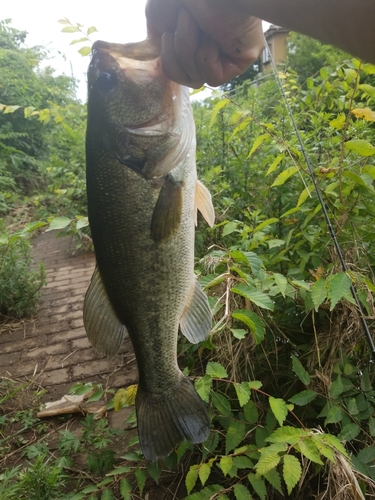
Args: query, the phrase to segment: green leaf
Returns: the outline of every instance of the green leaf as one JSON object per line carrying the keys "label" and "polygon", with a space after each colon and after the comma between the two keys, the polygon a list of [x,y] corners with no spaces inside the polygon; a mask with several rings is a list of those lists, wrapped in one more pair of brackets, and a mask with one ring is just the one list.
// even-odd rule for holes
{"label": "green leaf", "polygon": [[20,109],[20,106],[16,105],[7,105],[3,110],[3,114],[8,114],[13,113],[17,110]]}
{"label": "green leaf", "polygon": [[257,407],[253,401],[249,400],[243,407],[244,414],[245,418],[248,423],[253,424],[257,422],[259,416]]}
{"label": "green leaf", "polygon": [[195,381],[194,385],[197,392],[200,396],[202,400],[208,403],[209,401],[209,397],[212,385],[212,378],[208,375],[203,376],[205,377],[197,378]]}
{"label": "green leaf", "polygon": [[83,46],[85,47],[81,47],[78,51],[82,56],[86,56],[91,54],[91,47],[87,46]]}
{"label": "green leaf", "polygon": [[266,486],[264,480],[260,477],[258,477],[254,474],[250,473],[248,476],[248,479],[250,483],[254,490],[261,499],[262,500],[266,500],[267,494]]}
{"label": "green leaf", "polygon": [[301,477],[302,471],[301,465],[299,461],[295,456],[291,455],[284,455],[283,460],[284,460],[283,469],[283,477],[287,487],[288,494],[290,495],[293,489],[299,481]]}
{"label": "green leaf", "polygon": [[350,291],[351,285],[352,284],[350,279],[345,272],[340,272],[333,276],[329,283],[329,287],[328,291],[331,302],[330,311],[332,311],[341,298],[342,299],[345,294]]}
{"label": "green leaf", "polygon": [[242,329],[230,329],[230,330],[235,338],[242,340],[248,333],[246,330]]}
{"label": "green leaf", "polygon": [[255,380],[253,381],[249,381],[247,382],[250,388],[254,390],[257,390],[261,388],[262,386],[262,382]]}
{"label": "green leaf", "polygon": [[369,142],[365,140],[359,139],[352,139],[354,140],[350,140],[345,143],[345,148],[350,151],[353,151],[357,153],[361,156],[367,157],[375,154],[375,147]]}
{"label": "green leaf", "polygon": [[345,114],[341,112],[336,118],[330,121],[330,126],[338,130],[342,130],[346,122],[346,116]]}
{"label": "green leaf", "polygon": [[[263,475],[267,473],[271,470],[275,468],[279,463],[281,458],[278,452],[274,451],[272,452],[262,452],[260,457],[255,467],[256,471],[258,475]],[[285,446],[284,451],[288,448]]]}
{"label": "green leaf", "polygon": [[249,401],[250,397],[250,390],[251,392],[249,385],[245,382],[240,384],[238,383],[233,383],[234,387],[236,391],[237,397],[239,401],[240,406],[242,407]]}
{"label": "green leaf", "polygon": [[300,452],[307,458],[311,461],[318,464],[323,465],[323,463],[320,457],[320,454],[318,449],[314,441],[310,438],[306,438],[299,441],[298,446]]}
{"label": "green leaf", "polygon": [[254,465],[252,460],[246,456],[237,456],[233,458],[233,465],[238,469],[251,469],[255,466]]}
{"label": "green leaf", "polygon": [[269,483],[283,496],[284,496],[281,485],[281,480],[279,472],[275,469],[271,469],[268,473],[264,474],[264,476]]}
{"label": "green leaf", "polygon": [[122,466],[124,467],[118,467],[114,468],[111,472],[107,473],[106,476],[112,476],[125,474],[131,471],[131,468],[127,466]]}
{"label": "green leaf", "polygon": [[122,478],[120,482],[120,493],[123,499],[126,500],[131,500],[131,496],[132,486],[130,482],[125,478]]}
{"label": "green leaf", "polygon": [[200,465],[199,470],[199,478],[201,482],[202,486],[204,486],[210,475],[212,466],[212,462],[210,463],[204,463]]}
{"label": "green leaf", "polygon": [[271,187],[281,186],[282,185],[292,176],[297,172],[298,172],[298,168],[295,166],[293,166],[288,168],[279,174],[276,178]]}
{"label": "green leaf", "polygon": [[359,412],[359,410],[358,410],[355,398],[351,398],[347,403],[347,409],[349,414],[352,415],[357,415]]}
{"label": "green leaf", "polygon": [[318,311],[320,305],[324,302],[327,297],[326,280],[324,279],[320,279],[314,283],[311,288],[311,298],[314,305],[315,311]]}
{"label": "green leaf", "polygon": [[271,164],[267,171],[265,175],[267,176],[276,170],[281,161],[284,159],[285,155],[285,153],[282,153],[277,156]]}
{"label": "green leaf", "polygon": [[239,223],[235,221],[231,221],[227,223],[226,223],[223,228],[222,235],[223,237],[228,235],[232,233],[237,230],[238,224]]}
{"label": "green leaf", "polygon": [[302,364],[299,360],[295,355],[292,355],[292,361],[293,369],[295,373],[304,385],[309,385],[310,383],[310,378],[308,373],[305,369]]}
{"label": "green leaf", "polygon": [[316,392],[312,390],[305,390],[295,395],[287,400],[294,404],[298,406],[303,406],[309,403],[314,400],[317,396]]}
{"label": "green leaf", "polygon": [[81,30],[78,27],[74,26],[67,26],[61,30],[61,32],[68,33],[73,33],[78,32]]}
{"label": "green leaf", "polygon": [[251,500],[252,498],[249,491],[243,484],[239,483],[235,485],[233,489],[234,495],[236,500]]}
{"label": "green leaf", "polygon": [[87,33],[89,35],[93,33],[98,31],[96,27],[94,26],[92,26],[88,28]]}
{"label": "green leaf", "polygon": [[340,407],[335,405],[329,410],[326,418],[324,424],[325,426],[330,423],[338,423],[342,418],[342,411]]}
{"label": "green leaf", "polygon": [[369,418],[369,424],[368,422],[369,428],[369,434],[373,437],[375,437],[375,419],[374,417],[370,417],[372,418]]}
{"label": "green leaf", "polygon": [[271,138],[269,134],[263,134],[259,136],[258,136],[254,142],[252,147],[247,157],[247,159],[249,159],[259,147],[262,143],[270,139]]}
{"label": "green leaf", "polygon": [[57,217],[53,219],[50,222],[48,229],[46,229],[46,233],[48,231],[54,230],[58,230],[62,229],[66,227],[70,224],[72,219],[65,217]]}
{"label": "green leaf", "polygon": [[230,425],[227,431],[226,436],[225,450],[226,456],[232,450],[238,446],[242,441],[246,433],[246,428],[244,423],[240,421],[233,421]]}
{"label": "green leaf", "polygon": [[212,394],[212,402],[215,407],[218,411],[220,415],[225,416],[231,416],[232,414],[232,410],[231,405],[228,399],[223,395],[217,392],[213,391]]}
{"label": "green leaf", "polygon": [[233,460],[231,456],[222,456],[219,463],[221,469],[224,475],[225,477],[231,469],[233,465]]}
{"label": "green leaf", "polygon": [[212,498],[216,498],[216,494],[222,490],[223,490],[223,486],[216,484],[211,485],[207,486],[198,492],[191,494],[184,498],[184,500],[211,500]]}
{"label": "green leaf", "polygon": [[288,282],[286,278],[286,277],[279,273],[273,273],[273,277],[277,286],[278,286],[279,290],[281,294],[285,299],[286,296],[285,294],[286,292]]}
{"label": "green leaf", "polygon": [[353,423],[348,423],[350,424],[345,425],[341,431],[337,436],[340,441],[350,441],[354,439],[360,434],[361,430],[361,429],[357,424]]}
{"label": "green leaf", "polygon": [[77,230],[88,226],[89,224],[88,219],[87,217],[83,217],[83,218],[78,220],[76,224],[76,226]]}
{"label": "green leaf", "polygon": [[264,228],[279,221],[279,219],[275,218],[271,218],[264,221],[254,228],[254,232],[260,231]]}
{"label": "green leaf", "polygon": [[338,375],[335,381],[332,382],[330,390],[330,397],[333,399],[337,399],[344,391],[345,390],[344,387],[341,377],[341,375]]}
{"label": "green leaf", "polygon": [[114,497],[112,491],[109,489],[107,488],[103,490],[100,499],[103,500],[114,500]]}
{"label": "green leaf", "polygon": [[206,370],[206,374],[209,375],[214,378],[218,378],[221,379],[229,377],[226,370],[220,363],[216,362],[211,362],[211,361],[207,363]]}
{"label": "green leaf", "polygon": [[280,426],[282,426],[288,414],[287,404],[286,403],[283,399],[270,396],[269,399],[269,403],[272,411]]}
{"label": "green leaf", "polygon": [[364,448],[358,453],[357,458],[363,463],[367,464],[375,461],[375,446],[368,446]]}
{"label": "green leaf", "polygon": [[210,121],[209,128],[210,126],[211,128],[214,123],[219,112],[230,103],[230,100],[226,98],[219,100],[215,105],[212,111],[211,119]]}
{"label": "green leaf", "polygon": [[255,341],[257,345],[264,339],[265,333],[265,327],[263,322],[256,313],[244,309],[240,309],[232,312],[232,317],[246,324],[253,334]]}
{"label": "green leaf", "polygon": [[74,45],[78,43],[81,43],[89,41],[90,40],[86,37],[81,37],[83,38],[76,39],[72,41],[71,41],[69,45]]}
{"label": "green leaf", "polygon": [[199,465],[192,465],[189,470],[186,476],[185,481],[186,489],[188,494],[191,494],[190,493],[195,486],[198,478],[199,472]]}
{"label": "green leaf", "polygon": [[337,437],[331,434],[327,433],[321,435],[320,434],[322,442],[328,444],[334,448],[347,458],[348,458],[348,454],[345,448]]}
{"label": "green leaf", "polygon": [[291,426],[284,426],[277,429],[268,437],[266,439],[267,442],[278,443],[287,443],[291,445],[294,445],[300,441],[306,434],[304,430],[300,428],[296,428]]}
{"label": "green leaf", "polygon": [[152,479],[157,483],[158,483],[161,473],[161,468],[158,463],[151,463],[151,462],[147,464],[147,470]]}
{"label": "green leaf", "polygon": [[137,467],[135,471],[135,475],[136,477],[137,483],[140,493],[141,496],[145,485],[146,479],[146,475],[144,471],[141,468]]}
{"label": "green leaf", "polygon": [[255,304],[259,307],[273,311],[274,309],[274,304],[269,296],[254,287],[251,287],[244,283],[240,283],[232,288],[231,291],[238,294],[243,296]]}

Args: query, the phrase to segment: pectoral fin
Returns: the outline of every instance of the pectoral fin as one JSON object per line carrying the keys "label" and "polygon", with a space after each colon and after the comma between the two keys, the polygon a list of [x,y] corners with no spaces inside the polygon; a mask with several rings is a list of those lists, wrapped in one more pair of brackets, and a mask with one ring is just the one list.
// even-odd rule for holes
{"label": "pectoral fin", "polygon": [[92,277],[91,282],[85,296],[83,310],[83,319],[88,338],[95,350],[102,354],[112,357],[116,355],[126,335],[126,327],[120,322],[115,313],[109,300],[97,266]]}
{"label": "pectoral fin", "polygon": [[161,189],[153,212],[151,224],[151,238],[157,243],[159,243],[170,238],[178,229],[181,222],[182,208],[183,201],[182,186],[182,182],[176,182],[171,175],[166,175],[164,184]]}
{"label": "pectoral fin", "polygon": [[205,294],[201,288],[199,283],[194,276],[194,282],[191,288],[189,298],[182,316],[180,320],[180,327],[183,334],[191,343],[195,344],[206,339],[212,327],[212,315],[207,296]]}
{"label": "pectoral fin", "polygon": [[212,202],[212,198],[210,193],[206,186],[205,187],[201,181],[197,180],[196,186],[195,197],[195,204],[196,208],[195,215],[195,223],[197,226],[197,210],[199,210],[206,221],[210,227],[213,227],[215,220],[215,215],[214,208]]}

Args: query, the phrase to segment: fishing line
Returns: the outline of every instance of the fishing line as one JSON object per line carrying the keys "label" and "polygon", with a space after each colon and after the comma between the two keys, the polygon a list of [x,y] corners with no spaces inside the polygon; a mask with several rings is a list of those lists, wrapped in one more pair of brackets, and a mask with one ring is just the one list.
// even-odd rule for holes
{"label": "fishing line", "polygon": [[[268,52],[268,55],[277,81],[293,126],[304,158],[320,204],[322,209],[327,226],[332,239],[344,273],[348,273],[349,269],[344,258],[343,254],[325,204],[316,179],[310,159],[305,148],[304,142],[300,133],[286,94],[279,76],[277,68],[266,39],[264,37],[265,43],[265,48]],[[359,312],[362,325],[364,329],[373,358],[375,361],[375,345],[365,317],[362,306],[359,300],[354,284],[351,283],[350,289],[357,306]]]}

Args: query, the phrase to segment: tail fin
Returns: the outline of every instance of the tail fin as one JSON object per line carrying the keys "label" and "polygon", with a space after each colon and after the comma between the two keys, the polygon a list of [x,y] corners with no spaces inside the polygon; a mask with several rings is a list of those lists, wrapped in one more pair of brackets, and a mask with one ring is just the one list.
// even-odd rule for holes
{"label": "tail fin", "polygon": [[166,458],[176,446],[186,439],[194,443],[202,443],[208,438],[210,422],[206,407],[188,378],[184,376],[180,381],[179,385],[163,395],[159,396],[149,395],[138,388],[136,404],[138,427],[138,432],[141,448],[146,459],[151,462],[155,462],[159,458]]}

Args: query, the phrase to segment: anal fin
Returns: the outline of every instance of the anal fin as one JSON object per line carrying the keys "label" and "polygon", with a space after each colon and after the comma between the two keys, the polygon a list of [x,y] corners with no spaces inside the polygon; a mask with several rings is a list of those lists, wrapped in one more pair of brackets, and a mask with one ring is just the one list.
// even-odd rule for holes
{"label": "anal fin", "polygon": [[[195,197],[195,202],[196,210],[199,210],[206,221],[210,227],[213,227],[215,220],[215,213],[214,208],[212,202],[212,198],[210,193],[208,189],[201,181],[197,180],[196,186]],[[195,211],[195,223],[197,226],[197,211]]]}
{"label": "anal fin", "polygon": [[89,341],[97,352],[112,357],[116,355],[126,335],[126,328],[119,320],[110,302],[103,284],[98,268],[96,267],[92,277],[91,282],[85,296],[83,308],[83,320]]}
{"label": "anal fin", "polygon": [[194,281],[191,288],[189,297],[182,316],[180,320],[180,327],[183,334],[191,343],[195,344],[205,340],[211,330],[212,324],[212,315],[207,296],[204,293],[197,279],[194,276]]}
{"label": "anal fin", "polygon": [[159,196],[153,211],[151,225],[151,238],[157,243],[167,240],[177,232],[181,221],[183,199],[182,188],[182,183],[174,180],[172,176],[168,174],[165,178],[165,181],[160,191]]}

